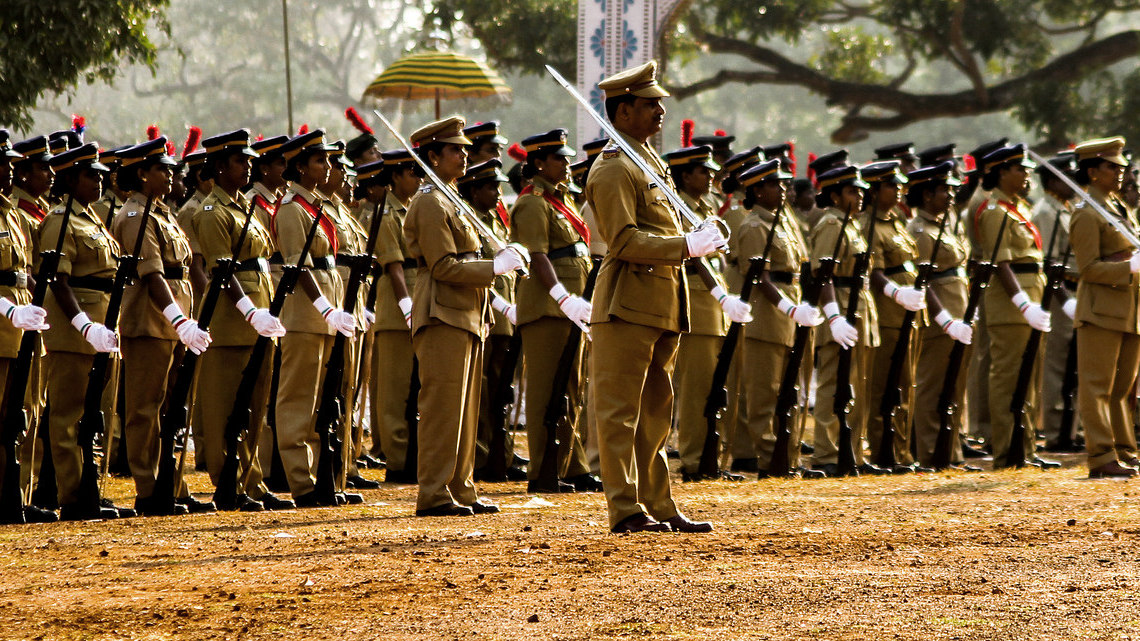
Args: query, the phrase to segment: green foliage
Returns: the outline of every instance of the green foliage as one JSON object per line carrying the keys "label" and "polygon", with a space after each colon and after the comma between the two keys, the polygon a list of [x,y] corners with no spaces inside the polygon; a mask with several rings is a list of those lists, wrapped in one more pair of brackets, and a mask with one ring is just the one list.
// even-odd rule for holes
{"label": "green foliage", "polygon": [[882,61],[893,52],[893,46],[888,38],[882,35],[870,34],[860,27],[845,27],[827,31],[823,51],[808,62],[830,77],[844,81],[873,84],[886,82],[888,76],[882,68]]}
{"label": "green foliage", "polygon": [[452,32],[464,26],[480,42],[490,58],[503,67],[536,74],[544,74],[544,65],[550,64],[569,77],[575,73],[577,54],[577,3],[564,0],[513,0],[509,2],[488,2],[484,0],[437,0],[433,17],[445,31]]}
{"label": "green foliage", "polygon": [[60,93],[75,87],[82,78],[87,84],[115,79],[121,62],[140,63],[154,69],[156,49],[147,32],[148,26],[168,33],[168,26],[161,15],[169,0],[4,0],[0,12],[4,17],[0,24],[0,84],[5,92],[5,100],[0,101],[0,123],[17,127],[27,126],[31,121],[31,110],[45,93]]}

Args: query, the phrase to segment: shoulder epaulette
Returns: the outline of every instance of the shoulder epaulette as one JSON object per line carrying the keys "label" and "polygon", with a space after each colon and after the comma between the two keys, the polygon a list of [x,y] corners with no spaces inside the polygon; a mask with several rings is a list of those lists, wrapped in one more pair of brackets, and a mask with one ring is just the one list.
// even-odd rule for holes
{"label": "shoulder epaulette", "polygon": [[433,184],[429,182],[423,185],[420,189],[420,193],[428,194],[432,192],[434,188]]}
{"label": "shoulder epaulette", "polygon": [[621,153],[621,149],[615,145],[604,148],[602,153],[604,158],[615,158]]}
{"label": "shoulder epaulette", "polygon": [[292,192],[286,194],[283,198],[281,202],[282,205],[287,204],[291,202],[295,194]]}

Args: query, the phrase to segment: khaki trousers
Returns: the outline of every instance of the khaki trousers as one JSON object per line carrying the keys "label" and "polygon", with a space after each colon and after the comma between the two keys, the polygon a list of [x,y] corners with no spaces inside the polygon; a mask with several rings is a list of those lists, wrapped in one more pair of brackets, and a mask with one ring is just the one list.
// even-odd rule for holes
{"label": "khaki trousers", "polygon": [[[19,451],[17,455],[21,465],[20,472],[20,485],[25,504],[30,502],[33,474],[38,477],[40,460],[42,460],[42,452],[38,451],[37,442],[38,423],[42,413],[45,389],[39,378],[41,371],[41,357],[37,355],[33,357],[23,407],[27,429],[20,444]],[[0,393],[7,389],[9,372],[15,358],[0,358]],[[0,483],[3,478],[6,453],[3,446],[0,442]],[[7,408],[0,408],[5,412]]]}
{"label": "khaki trousers", "polygon": [[[941,423],[941,416],[938,410],[938,402],[947,373],[946,369],[949,356],[956,341],[936,328],[926,327],[919,332],[921,346],[916,373],[917,384],[912,412],[914,423],[914,435],[920,465],[931,465]],[[961,437],[965,436],[964,401],[966,390],[967,365],[971,358],[972,347],[967,347],[958,373],[955,393],[953,398],[955,405],[950,424],[953,431],[951,439],[951,463],[963,463]]]}
{"label": "khaki trousers", "polygon": [[[813,416],[815,421],[813,467],[838,463],[839,422],[833,407],[836,389],[840,347],[833,341],[827,340],[817,349],[818,367],[818,387]],[[855,463],[860,466],[865,461],[863,444],[866,422],[868,380],[866,366],[868,348],[861,341],[853,349],[851,361],[850,383],[853,389],[853,398],[847,420],[851,429]]]}
{"label": "khaki trousers", "polygon": [[[968,433],[979,438],[990,439],[992,434],[989,397],[990,391],[988,383],[991,368],[990,335],[985,319],[984,295],[979,303],[972,344],[972,356],[968,363],[967,408],[967,415],[969,419]],[[991,286],[1000,286],[1000,283],[991,283]]]}
{"label": "khaki trousers", "polygon": [[360,351],[355,379],[358,383],[353,396],[347,399],[351,421],[353,425],[351,447],[350,451],[353,471],[357,468],[355,462],[364,454],[364,428],[365,420],[364,411],[367,406],[369,391],[371,387],[370,380],[372,373],[372,355],[374,344],[374,333],[370,331],[364,333],[360,343]]}
{"label": "khaki trousers", "polygon": [[[509,377],[508,385],[513,382],[514,372],[504,372],[504,363],[512,337],[507,335],[492,335],[487,337],[484,343],[482,392],[480,396],[480,411],[474,468],[479,469],[488,465],[488,458],[491,440],[493,436],[492,412],[491,403],[498,387],[505,377]],[[504,441],[504,454],[506,466],[510,466],[514,457],[514,435],[510,430],[509,417],[503,422],[507,430]]]}
{"label": "khaki trousers", "polygon": [[729,403],[722,420],[725,426],[722,431],[723,448],[722,452],[730,453],[733,460],[755,458],[755,445],[749,435],[748,420],[746,407],[747,399],[747,386],[741,378],[746,366],[744,362],[745,340],[742,332],[729,372],[727,386]]}
{"label": "khaki trousers", "polygon": [[[753,446],[759,469],[765,472],[770,466],[776,438],[775,410],[779,391],[790,350],[788,346],[755,339],[745,339],[743,366],[747,375],[742,377],[746,384],[745,421],[747,432],[740,437]],[[793,468],[797,465],[800,453],[799,445],[801,434],[799,416],[804,408],[797,403],[788,421],[791,437],[788,442],[788,459]]]}
{"label": "khaki trousers", "polygon": [[[678,446],[683,470],[694,474],[698,471],[701,455],[708,430],[704,410],[711,385],[723,337],[685,333],[680,336],[673,378],[673,386],[675,393],[675,407],[678,435]],[[718,432],[723,432],[724,428],[718,426]],[[731,425],[722,420],[717,423]],[[733,356],[739,356],[739,350]],[[717,457],[719,465],[719,451]]]}
{"label": "khaki trousers", "polygon": [[383,454],[386,458],[386,469],[390,471],[404,471],[408,444],[408,426],[405,413],[411,381],[414,355],[410,331],[376,331],[373,345],[372,362],[370,413],[373,433],[371,451],[373,455]]}
{"label": "khaki trousers", "polygon": [[[83,414],[85,393],[94,356],[70,352],[49,352],[44,359],[47,379],[47,392],[51,402],[51,410],[48,417],[48,425],[53,462],[55,469],[58,499],[61,506],[76,502],[82,472],[83,454],[77,439],[79,422]],[[104,384],[102,407],[105,423],[105,429],[109,429],[110,421],[117,398],[116,388],[118,359],[114,359],[108,370],[108,379]]]}
{"label": "khaki trousers", "polygon": [[[901,334],[901,329],[879,326],[881,345],[875,349],[871,358],[870,380],[866,408],[866,430],[873,461],[877,460],[882,439],[883,421],[880,411],[880,403],[885,392],[892,355]],[[914,404],[914,380],[918,354],[918,328],[911,332],[906,356],[899,381],[901,392],[901,402],[894,413],[894,456],[897,464],[908,465],[915,461],[911,451],[911,409]]]}
{"label": "khaki trousers", "polygon": [[[262,433],[273,434],[264,424],[269,396],[274,349],[272,343],[267,351],[252,399],[235,399],[235,394],[252,353],[252,346],[211,347],[200,357],[196,397],[199,401],[201,421],[206,445],[205,458],[210,479],[216,487],[220,479],[226,454],[225,429],[235,401],[248,406],[251,412],[249,433],[242,435],[239,444],[239,475],[238,490],[255,499],[260,498],[267,490],[262,482],[263,476],[262,461],[258,454],[258,447]],[[263,445],[272,452],[272,443],[267,441]]]}
{"label": "khaki trousers", "polygon": [[[181,360],[183,351],[177,341],[150,337],[123,337],[121,343],[124,376],[125,410],[123,420],[128,462],[139,499],[152,496],[158,472],[161,445],[160,432],[160,416],[165,405],[168,391],[174,383],[171,377],[175,375],[177,362]],[[176,470],[175,496],[188,496],[188,491],[183,480],[181,470]]]}
{"label": "khaki trousers", "polygon": [[441,324],[421,328],[413,338],[413,346],[419,362],[419,372],[422,384],[419,395],[420,419],[418,429],[418,479],[417,510],[432,508],[452,502],[469,506],[479,498],[473,481],[475,443],[477,428],[482,366],[482,341],[479,336],[449,325]]}
{"label": "khaki trousers", "polygon": [[291,493],[295,497],[307,494],[315,489],[315,479],[319,457],[320,440],[316,432],[316,413],[334,340],[333,335],[289,332],[281,340],[281,366],[276,408],[278,447]]}
{"label": "khaki trousers", "polygon": [[[1064,406],[1062,391],[1070,344],[1076,340],[1074,332],[1074,322],[1063,311],[1063,304],[1055,297],[1051,302],[1051,331],[1043,337],[1042,341],[1044,353],[1041,366],[1041,390],[1042,406],[1041,435],[1047,443],[1053,444],[1058,440],[1061,430],[1061,422]],[[1078,406],[1070,429],[1075,433],[1081,425]],[[1075,396],[1073,402],[1079,406]]]}
{"label": "khaki trousers", "polygon": [[664,446],[670,430],[673,393],[671,382],[678,345],[678,333],[612,319],[592,326],[593,341],[590,364],[591,392],[590,409],[595,413],[599,438],[601,476],[607,500],[610,527],[630,516],[643,512],[660,521],[677,516],[677,508],[671,496],[668,466]]}
{"label": "khaki trousers", "polygon": [[[537,480],[542,469],[547,439],[547,429],[542,422],[553,392],[553,384],[559,361],[573,325],[568,319],[544,317],[518,328],[522,336],[523,357],[526,363],[525,408],[529,455],[528,476],[530,480]],[[560,444],[555,469],[558,478],[568,478],[589,473],[579,421],[581,408],[582,344],[587,340],[583,335],[571,367],[571,371],[566,391],[570,402],[566,420],[558,427],[557,436]]]}
{"label": "khaki trousers", "polygon": [[338,427],[338,438],[341,443],[340,453],[341,457],[340,473],[337,478],[338,488],[343,490],[346,476],[359,476],[355,455],[356,441],[356,422],[353,402],[356,394],[358,368],[361,361],[361,351],[363,347],[362,333],[357,332],[354,338],[345,341],[344,365],[341,391],[343,402],[341,407],[342,415]]}
{"label": "khaki trousers", "polygon": [[1076,329],[1078,344],[1078,368],[1081,374],[1078,386],[1080,414],[1085,431],[1088,466],[1092,469],[1113,461],[1123,461],[1137,457],[1137,444],[1133,427],[1130,395],[1134,388],[1140,363],[1140,336],[1106,329],[1086,323]]}
{"label": "khaki trousers", "polygon": [[[1013,426],[1013,414],[1011,410],[1011,402],[1019,373],[1022,359],[1032,329],[1026,324],[989,326],[990,345],[989,402],[990,406],[991,444],[995,469],[1004,467],[1012,436]],[[1040,351],[1038,351],[1027,394],[1024,415],[1024,450],[1026,458],[1031,460],[1035,456],[1037,393],[1040,383]]]}

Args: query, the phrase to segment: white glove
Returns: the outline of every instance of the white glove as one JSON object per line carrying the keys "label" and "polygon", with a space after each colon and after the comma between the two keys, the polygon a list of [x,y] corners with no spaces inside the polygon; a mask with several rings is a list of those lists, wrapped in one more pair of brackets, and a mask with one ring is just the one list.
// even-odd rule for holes
{"label": "white glove", "polygon": [[909,311],[915,312],[926,308],[925,296],[924,292],[913,287],[899,287],[889,279],[883,289],[883,293]]}
{"label": "white glove", "polygon": [[1140,273],[1140,250],[1131,256],[1129,260],[1131,273]]}
{"label": "white glove", "polygon": [[689,255],[691,257],[702,257],[715,252],[722,248],[728,243],[716,225],[706,225],[686,234],[685,237]]}
{"label": "white glove", "polygon": [[824,321],[818,309],[810,304],[804,303],[796,305],[782,296],[777,305],[778,309],[783,313],[787,315],[800,326],[809,327],[816,327]]}
{"label": "white glove", "polygon": [[716,285],[710,292],[717,300],[726,314],[732,322],[739,323],[747,323],[753,320],[751,313],[752,308],[750,304],[743,301],[737,296],[728,294],[721,285]]}
{"label": "white glove", "polygon": [[285,335],[286,331],[279,319],[270,314],[267,309],[255,307],[248,296],[244,296],[234,304],[245,319],[260,336],[272,338],[279,338]]}
{"label": "white glove", "polygon": [[1011,299],[1031,327],[1036,330],[1048,333],[1051,329],[1051,321],[1049,313],[1043,310],[1039,304],[1030,301],[1027,294],[1023,291],[1019,291]]}
{"label": "white glove", "polygon": [[586,301],[578,296],[569,294],[564,286],[559,282],[548,291],[551,296],[558,304],[563,313],[582,330],[585,335],[589,336],[589,323],[592,312],[592,306],[590,302]]}
{"label": "white glove", "polygon": [[505,315],[512,325],[517,325],[517,306],[508,302],[496,293],[493,293],[492,300],[492,308]]}
{"label": "white glove", "polygon": [[45,322],[47,313],[44,308],[32,305],[15,305],[6,298],[0,298],[0,313],[8,317],[17,329],[40,331],[50,328]]}
{"label": "white glove", "polygon": [[845,318],[840,314],[838,304],[833,302],[824,305],[824,312],[828,319],[833,341],[840,345],[844,349],[849,349],[855,345],[858,339],[858,330],[847,322]]}
{"label": "white glove", "polygon": [[1065,302],[1062,307],[1063,313],[1070,319],[1074,319],[1077,305],[1077,300],[1074,296],[1070,296]]}
{"label": "white glove", "polygon": [[972,345],[973,328],[965,323],[952,317],[947,311],[943,310],[935,317],[935,320],[946,334],[954,340],[966,345]]}
{"label": "white glove", "polygon": [[375,314],[371,311],[365,309],[363,313],[365,324],[366,329],[370,329],[375,323]]}
{"label": "white glove", "polygon": [[350,338],[354,335],[355,327],[355,320],[352,315],[332,306],[323,295],[312,302],[313,306],[317,309],[331,329],[340,333],[345,336]]}
{"label": "white glove", "polygon": [[118,352],[118,341],[115,333],[102,324],[91,321],[86,312],[81,312],[71,319],[71,323],[83,336],[86,341],[99,353]]}
{"label": "white glove", "polygon": [[212,339],[208,331],[201,330],[197,322],[186,317],[177,303],[173,302],[162,310],[163,315],[174,328],[180,341],[191,351],[196,354],[200,354],[207,349]]}
{"label": "white glove", "polygon": [[398,306],[402,313],[406,324],[410,330],[411,326],[412,301],[410,297],[403,297],[398,302]]}
{"label": "white glove", "polygon": [[512,244],[501,250],[494,256],[493,263],[493,270],[495,275],[502,275],[523,268],[525,264],[522,253],[516,245]]}

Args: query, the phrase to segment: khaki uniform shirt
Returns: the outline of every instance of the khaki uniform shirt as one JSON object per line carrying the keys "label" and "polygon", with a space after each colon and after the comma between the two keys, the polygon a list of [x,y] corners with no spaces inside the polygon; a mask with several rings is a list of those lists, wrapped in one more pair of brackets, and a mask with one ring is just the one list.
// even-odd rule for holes
{"label": "khaki uniform shirt", "polygon": [[[30,268],[32,243],[25,230],[25,220],[6,197],[0,194],[0,272],[27,274]],[[8,320],[0,320],[0,358],[16,358],[23,333]],[[26,284],[22,287],[16,286],[0,286],[0,295],[17,305],[25,305],[31,303],[31,292]]]}
{"label": "khaki uniform shirt", "polygon": [[[1077,292],[1077,307],[1074,320],[1078,328],[1086,323],[1111,330],[1133,334],[1139,334],[1138,309],[1140,305],[1140,277],[1130,271],[1129,258],[1135,248],[1096,211],[1082,201],[1075,206],[1071,221],[1070,236],[1080,277]],[[1112,215],[1116,215],[1135,234],[1140,228],[1135,219],[1117,198],[1096,187],[1091,187],[1088,194]]]}
{"label": "khaki uniform shirt", "polygon": [[[123,205],[124,201],[120,199],[108,188],[104,193],[100,200],[91,204],[92,211],[106,223],[113,223],[113,216],[117,214],[118,209]],[[111,211],[113,206],[116,211]]]}
{"label": "khaki uniform shirt", "polygon": [[[582,242],[581,255],[566,256],[550,260],[556,276],[570,294],[582,295],[591,265],[584,240],[568,219],[546,200],[545,194],[563,202],[570,211],[576,213],[577,209],[569,195],[565,184],[554,185],[537,175],[531,179],[533,190],[519,196],[511,211],[511,239],[523,245],[532,253],[548,254],[552,251],[567,249]],[[517,285],[517,318],[519,326],[547,317],[566,318],[559,306],[538,277],[520,280]]]}
{"label": "khaki uniform shirt", "polygon": [[176,215],[176,219],[179,224],[187,234],[190,240],[191,248],[193,254],[201,254],[201,249],[198,240],[193,231],[193,218],[208,195],[196,189],[189,199],[178,211]]}
{"label": "khaki uniform shirt", "polygon": [[434,185],[426,185],[412,198],[404,224],[404,234],[409,257],[422,261],[425,271],[417,280],[413,295],[412,334],[427,326],[445,324],[471,332],[482,339],[486,337],[486,328],[493,322],[487,289],[494,283],[493,261],[476,258],[481,246],[480,238],[472,225],[461,217],[453,203]]}
{"label": "khaki uniform shirt", "polygon": [[[510,232],[499,216],[497,210],[480,211],[472,207],[483,222],[502,242],[508,242],[510,238]],[[511,272],[506,274],[495,276],[493,289],[498,295],[509,303],[515,303],[516,272]],[[502,312],[492,309],[494,323],[491,330],[491,335],[511,336],[514,331],[514,327]],[[487,241],[482,240],[482,250],[484,256],[494,256],[494,249]]]}
{"label": "khaki uniform shirt", "polygon": [[[273,231],[285,264],[297,264],[310,229],[316,218],[298,201],[303,200],[310,205],[314,212],[324,207],[324,216],[328,216],[333,205],[321,201],[315,192],[311,192],[291,181],[274,218]],[[318,225],[309,253],[304,264],[316,282],[320,291],[332,306],[337,306],[343,298],[343,282],[335,267],[334,238],[329,237],[322,226]],[[299,291],[286,299],[280,319],[288,332],[331,335],[335,332],[325,321],[306,295]],[[329,262],[334,263],[331,269],[327,268]],[[321,268],[313,268],[319,262]]]}
{"label": "khaki uniform shirt", "polygon": [[[747,257],[739,258],[734,252],[732,248],[734,244],[730,243],[725,259],[726,268],[723,272],[727,288],[730,292],[740,293],[743,282],[743,275],[747,270]],[[747,217],[748,213],[737,200],[729,195],[729,205],[725,210],[722,216],[730,231],[730,239],[737,234]],[[743,264],[743,271],[740,270]]]}
{"label": "khaki uniform shirt", "polygon": [[628,146],[636,150],[656,175],[651,179],[615,146],[607,147],[590,170],[586,190],[587,199],[594,211],[601,234],[609,248],[598,274],[591,323],[605,323],[614,318],[667,331],[680,332],[689,330],[689,312],[686,277],[682,266],[687,252],[679,218],[660,186],[673,187],[667,166],[650,146],[622,134]]}
{"label": "khaki uniform shirt", "polygon": [[[256,213],[250,223],[241,247],[236,246],[249,209],[249,202],[239,193],[236,200],[216,185],[193,219],[194,231],[199,240],[206,271],[211,279],[219,260],[232,258],[239,262],[261,259],[261,269],[241,269],[233,274],[255,307],[268,309],[273,295],[273,287],[270,275],[266,270],[273,246],[269,230],[259,220]],[[220,297],[210,322],[212,345],[221,347],[250,346],[256,342],[258,335],[224,294]]]}
{"label": "khaki uniform shirt", "polygon": [[[976,216],[979,244],[991,257],[1003,217],[1008,219],[997,256],[997,263],[1009,262],[1013,265],[1041,265],[1043,251],[1033,233],[1030,208],[1024,199],[1007,195],[996,188],[990,198]],[[1003,286],[995,279],[987,289],[985,299],[986,325],[1027,324]],[[1021,288],[1033,302],[1040,302],[1045,283],[1045,276],[1039,271],[1035,273],[1014,273]]]}
{"label": "khaki uniform shirt", "polygon": [[[163,315],[162,310],[150,296],[148,285],[141,279],[153,273],[174,275],[175,271],[182,277],[176,279],[167,277],[166,281],[174,298],[184,315],[189,315],[192,299],[188,270],[192,258],[188,237],[166,205],[156,199],[152,207],[137,265],[138,278],[126,287],[123,295],[120,332],[123,337],[147,337],[178,340],[176,331]],[[139,193],[133,193],[113,217],[112,232],[122,245],[133,251],[146,205],[146,197]]]}
{"label": "khaki uniform shirt", "polygon": [[[919,261],[927,259],[929,255],[920,255],[914,239],[907,230],[907,217],[899,208],[886,212],[881,212],[874,224],[872,243],[872,256],[871,269],[882,269],[886,278],[899,286],[913,286],[917,277],[917,265]],[[874,293],[879,323],[881,327],[900,328],[907,310],[886,295],[879,289],[872,286]],[[925,315],[921,312],[915,316],[919,326],[925,325]],[[871,224],[870,211],[863,216],[865,226]]]}
{"label": "khaki uniform shirt", "polygon": [[[1069,232],[1073,207],[1071,203],[1061,201],[1051,194],[1047,193],[1032,207],[1032,220],[1040,232],[1046,256],[1051,264],[1060,262],[1066,255],[1066,250],[1069,246]],[[1072,252],[1068,252],[1068,258],[1066,262],[1066,279],[1073,283],[1077,280],[1078,272]],[[1056,226],[1056,241],[1052,241],[1054,230]],[[1052,243],[1052,254],[1048,251]]]}
{"label": "khaki uniform shirt", "polygon": [[[801,289],[798,283],[801,265],[809,259],[808,247],[798,232],[798,222],[788,219],[787,212],[783,212],[773,235],[772,226],[775,221],[774,213],[758,205],[751,209],[733,238],[734,251],[740,258],[738,271],[742,281],[749,268],[751,257],[762,257],[770,235],[772,240],[768,255],[768,273],[791,276],[792,282],[776,282],[781,278],[772,280],[772,284],[790,301],[797,304],[801,301]],[[788,346],[793,345],[796,326],[794,321],[766,299],[757,286],[753,286],[749,301],[753,306],[753,321],[745,325],[744,332],[747,338]]]}
{"label": "khaki uniform shirt", "polygon": [[[965,312],[969,290],[965,267],[969,254],[969,243],[961,234],[955,234],[954,226],[955,220],[947,220],[935,255],[934,244],[939,237],[941,218],[922,209],[913,209],[914,215],[908,225],[908,230],[915,241],[920,260],[927,263],[933,255],[932,272],[927,287],[937,296],[944,310],[956,319],[962,319]],[[943,333],[936,323],[930,323],[930,332]]]}
{"label": "khaki uniform shirt", "polygon": [[580,212],[583,219],[591,233],[590,244],[590,250],[591,256],[601,258],[607,253],[608,249],[606,242],[602,237],[592,208],[588,201],[583,201]]}
{"label": "khaki uniform shirt", "polygon": [[408,253],[404,235],[404,224],[407,212],[407,206],[399,201],[390,190],[386,196],[386,202],[380,226],[377,247],[377,262],[380,266],[380,280],[378,284],[376,304],[376,331],[408,330],[392,284],[392,279],[386,270],[387,265],[394,263],[402,263],[405,282],[409,297],[413,295],[419,270],[415,261]]}
{"label": "khaki uniform shirt", "polygon": [[[818,269],[822,259],[831,257],[843,225],[844,214],[836,208],[828,208],[813,229],[809,240],[813,271]],[[852,217],[843,231],[844,239],[840,244],[834,274],[838,278],[847,278],[854,275],[855,255],[868,250],[859,219]],[[856,328],[859,332],[860,339],[865,346],[874,347],[879,345],[877,308],[869,288],[869,274],[864,274],[863,287],[859,295]],[[850,288],[837,285],[835,289],[836,300],[841,314],[846,314]],[[823,336],[831,341],[830,326],[826,322],[818,327]]]}
{"label": "khaki uniform shirt", "polygon": [[[260,182],[254,182],[250,190],[244,194],[248,209],[248,203],[255,204],[254,213],[258,221],[265,230],[271,229],[271,221],[281,194],[273,191]],[[274,245],[273,252],[277,251]]]}
{"label": "khaki uniform shirt", "polygon": [[[39,228],[42,220],[50,209],[46,200],[42,198],[34,198],[18,186],[14,186],[9,199],[13,208],[21,214],[21,223],[27,237],[31,239],[33,263],[37,264],[40,251],[39,238]],[[56,245],[52,244],[49,248],[54,249]]]}
{"label": "khaki uniform shirt", "polygon": [[[698,272],[698,259],[689,258],[686,262],[685,269],[687,277],[690,329],[688,333],[709,336],[726,336],[729,322],[725,313],[719,302],[713,297],[710,290]],[[695,200],[683,191],[679,193],[681,198],[697,216],[703,219],[716,214],[710,201],[705,199]],[[721,273],[727,277],[727,272],[724,268],[725,261],[718,252],[705,258],[713,269],[714,278]],[[741,216],[731,231],[730,238],[738,232],[745,217]],[[691,230],[692,226],[687,220],[681,220],[685,231]],[[738,283],[743,283],[743,278],[735,278]]]}
{"label": "khaki uniform shirt", "polygon": [[[338,241],[338,256],[362,255],[368,252],[368,233],[351,213],[347,205],[336,195],[328,199],[332,205],[326,207],[326,213],[332,217],[335,223]],[[363,331],[366,326],[364,318],[364,304],[367,291],[367,282],[363,280],[357,292],[357,299],[354,309],[354,317],[357,323],[357,329]],[[337,270],[343,282],[346,286],[350,277],[350,268],[347,264],[341,265],[338,260]],[[341,301],[341,308],[347,308],[347,301]]]}
{"label": "khaki uniform shirt", "polygon": [[[74,200],[64,238],[58,272],[73,277],[85,276],[114,279],[121,248],[102,221],[88,208]],[[43,333],[45,348],[49,351],[68,352],[93,355],[95,350],[70,323],[70,318],[63,312],[50,289],[44,304],[48,314],[47,319],[50,329]],[[93,322],[104,322],[110,295],[104,292],[70,285],[81,310],[87,313]],[[64,205],[60,205],[45,217],[39,229],[40,243],[54,248],[61,232]]]}

